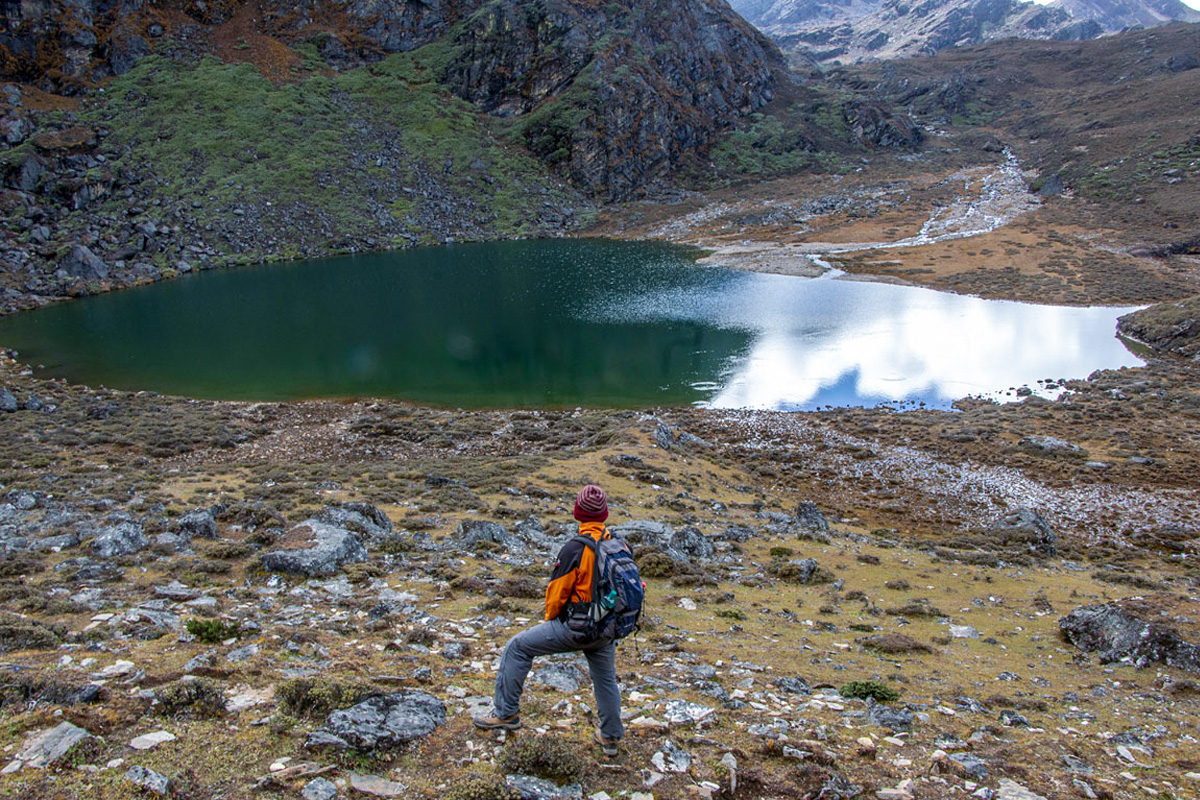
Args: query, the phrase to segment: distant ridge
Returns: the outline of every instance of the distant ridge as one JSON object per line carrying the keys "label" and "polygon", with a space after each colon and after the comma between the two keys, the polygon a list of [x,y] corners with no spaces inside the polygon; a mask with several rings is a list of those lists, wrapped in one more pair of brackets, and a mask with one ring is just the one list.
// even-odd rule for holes
{"label": "distant ridge", "polygon": [[836,65],[933,54],[949,47],[973,45],[1008,38],[1051,40],[1084,40],[1123,30],[1181,22],[1200,22],[1200,13],[1177,0],[1059,0],[1046,6],[1020,0],[751,0],[733,0],[732,7],[777,41],[796,66],[818,63]]}

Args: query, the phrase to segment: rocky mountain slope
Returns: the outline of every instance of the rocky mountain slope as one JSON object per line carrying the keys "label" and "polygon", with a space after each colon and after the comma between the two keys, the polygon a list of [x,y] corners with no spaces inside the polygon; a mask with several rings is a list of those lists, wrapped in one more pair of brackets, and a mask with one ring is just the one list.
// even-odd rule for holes
{"label": "rocky mountain slope", "polygon": [[1118,31],[1129,28],[1150,27],[1177,22],[1193,23],[1200,22],[1200,12],[1178,0],[1139,0],[1133,3],[1125,0],[1055,0],[1051,5],[1064,9],[1075,18],[1082,20],[1094,20],[1107,31]]}
{"label": "rocky mountain slope", "polygon": [[[469,239],[562,234],[586,220],[596,203],[634,197],[656,187],[735,124],[768,103],[789,82],[778,49],[720,2],[645,0],[599,6],[581,2],[356,3],[302,5],[254,1],[216,3],[80,3],[6,4],[0,67],[12,84],[2,99],[4,207],[10,227],[1,252],[0,289],[9,308],[44,297],[98,291],[216,265]],[[860,147],[847,135],[841,146]]]}
{"label": "rocky mountain slope", "polygon": [[1016,0],[926,0],[914,3],[900,0],[882,0],[870,3],[799,3],[785,0],[774,3],[733,3],[736,10],[775,39],[799,64],[808,59],[827,64],[840,64],[932,54],[949,47],[964,46],[1008,38],[1044,40],[1083,40],[1133,27],[1148,27],[1175,22],[1200,22],[1200,13],[1176,0],[1112,3],[1071,0],[1042,5]]}

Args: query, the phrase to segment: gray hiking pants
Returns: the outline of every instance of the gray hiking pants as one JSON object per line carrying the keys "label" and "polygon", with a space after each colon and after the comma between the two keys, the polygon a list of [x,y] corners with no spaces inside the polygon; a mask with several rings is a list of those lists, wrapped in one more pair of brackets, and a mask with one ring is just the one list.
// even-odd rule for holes
{"label": "gray hiking pants", "polygon": [[609,638],[580,644],[564,623],[558,620],[550,620],[517,634],[507,643],[501,659],[495,684],[494,701],[495,712],[502,718],[518,714],[525,680],[535,656],[582,651],[587,659],[594,692],[601,733],[610,739],[620,739],[624,733],[620,715],[620,694],[616,678],[615,661],[615,646]]}

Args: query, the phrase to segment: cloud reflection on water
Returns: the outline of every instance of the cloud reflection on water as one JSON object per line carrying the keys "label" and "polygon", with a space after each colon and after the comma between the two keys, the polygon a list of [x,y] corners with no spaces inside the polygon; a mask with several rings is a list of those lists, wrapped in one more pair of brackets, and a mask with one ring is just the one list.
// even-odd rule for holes
{"label": "cloud reflection on water", "polygon": [[1132,308],[1048,306],[982,299],[916,288],[845,280],[813,279],[743,273],[732,277],[718,292],[693,293],[682,290],[619,300],[627,315],[702,321],[749,332],[753,338],[746,352],[733,356],[710,399],[703,403],[714,407],[798,410],[821,406],[917,402],[943,407],[966,395],[985,395],[999,400],[1010,387],[1035,386],[1040,379],[1081,378],[1096,369],[1143,364],[1115,336],[1115,319]]}

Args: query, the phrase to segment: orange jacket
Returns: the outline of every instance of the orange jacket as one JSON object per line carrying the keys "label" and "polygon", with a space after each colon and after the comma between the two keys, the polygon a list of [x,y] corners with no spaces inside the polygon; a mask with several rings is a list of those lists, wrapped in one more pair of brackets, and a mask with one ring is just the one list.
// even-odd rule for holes
{"label": "orange jacket", "polygon": [[[595,555],[592,549],[576,538],[572,538],[561,549],[546,592],[544,619],[548,621],[564,615],[569,603],[590,602],[591,598]],[[612,537],[602,522],[585,522],[579,524],[579,534],[588,536],[597,541]]]}

